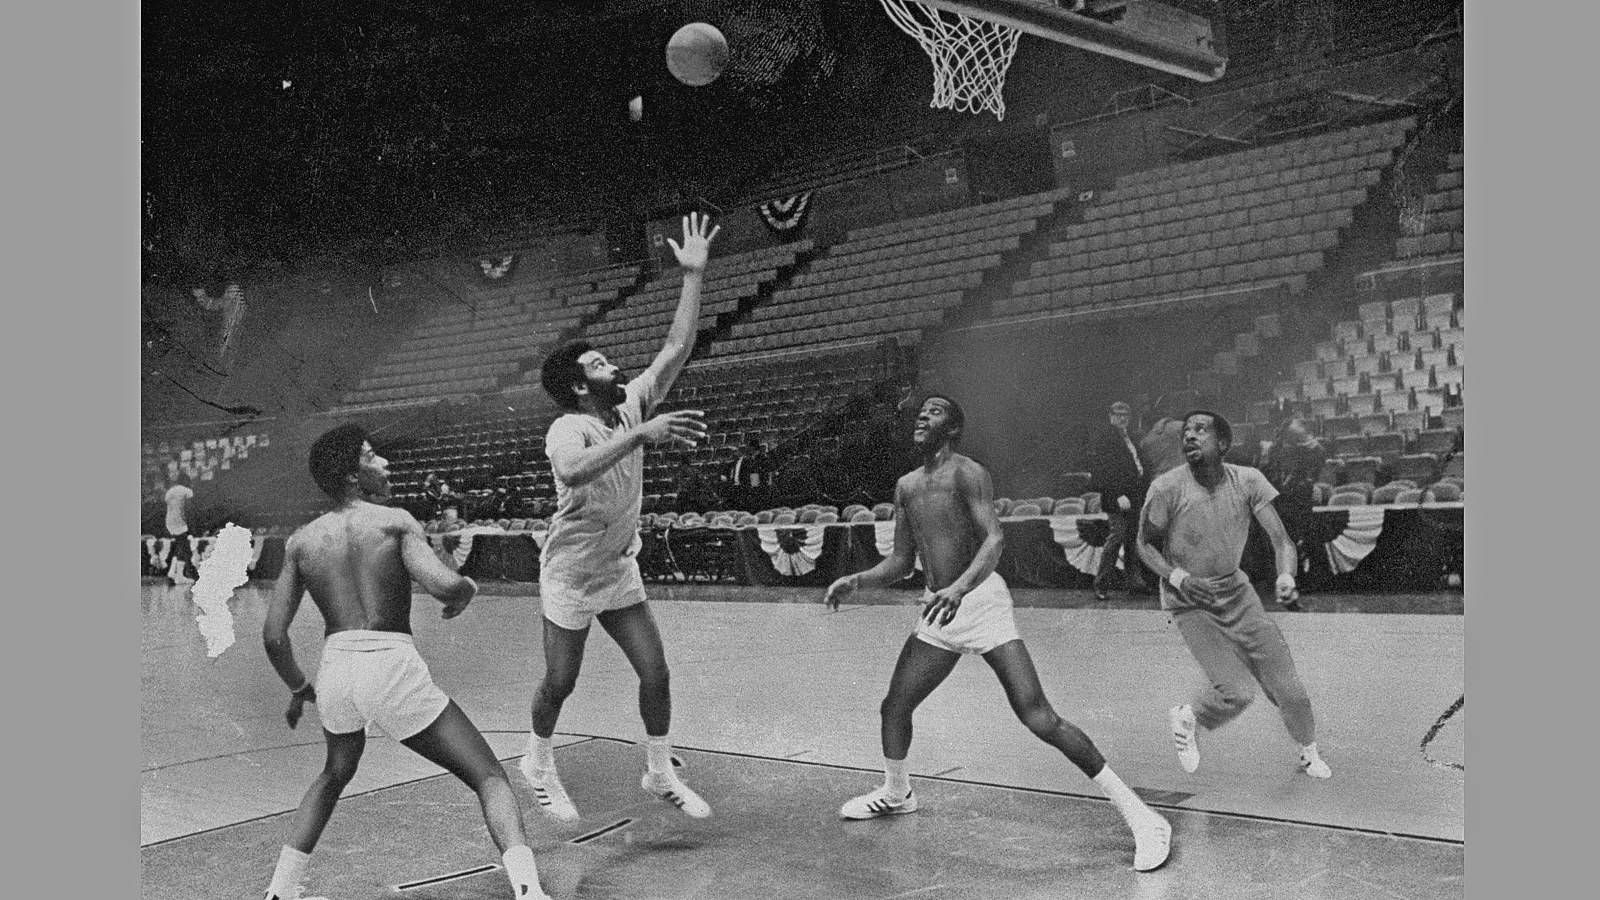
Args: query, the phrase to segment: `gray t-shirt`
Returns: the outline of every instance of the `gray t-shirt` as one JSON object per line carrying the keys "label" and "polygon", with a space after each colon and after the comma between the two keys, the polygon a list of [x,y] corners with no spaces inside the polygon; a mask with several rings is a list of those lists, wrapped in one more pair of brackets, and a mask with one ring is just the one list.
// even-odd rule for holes
{"label": "gray t-shirt", "polygon": [[[1260,471],[1252,467],[1223,463],[1224,478],[1211,490],[1199,483],[1187,464],[1160,474],[1149,488],[1141,519],[1165,535],[1163,553],[1168,561],[1197,577],[1230,580],[1238,571],[1255,512],[1271,503],[1279,494]],[[1174,592],[1162,591],[1163,608],[1173,608],[1168,595]]]}
{"label": "gray t-shirt", "polygon": [[[587,483],[574,487],[555,477],[557,507],[541,555],[541,577],[576,584],[586,580],[586,574],[611,570],[624,558],[633,556],[639,549],[638,521],[642,503],[644,449],[639,447]],[[626,399],[617,406],[619,426],[612,429],[595,416],[579,413],[565,413],[553,421],[547,433],[545,450],[553,463],[611,438],[619,430],[638,426],[659,400],[654,376],[648,371],[625,385]]]}

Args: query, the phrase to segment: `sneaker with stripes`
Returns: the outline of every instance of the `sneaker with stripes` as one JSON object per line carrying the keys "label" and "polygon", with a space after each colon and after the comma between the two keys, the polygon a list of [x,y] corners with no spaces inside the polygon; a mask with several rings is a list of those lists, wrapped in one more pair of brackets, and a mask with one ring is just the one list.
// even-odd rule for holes
{"label": "sneaker with stripes", "polygon": [[672,773],[656,773],[647,771],[641,782],[641,788],[656,797],[674,805],[687,815],[696,818],[708,818],[712,812],[710,806],[697,794]]}
{"label": "sneaker with stripes", "polygon": [[913,793],[908,792],[904,798],[895,799],[886,785],[868,794],[852,798],[841,807],[840,814],[842,818],[858,820],[911,813],[917,811],[919,805]]}
{"label": "sneaker with stripes", "polygon": [[1191,707],[1186,705],[1171,708],[1169,712],[1169,722],[1177,755],[1183,770],[1188,773],[1194,773],[1198,768],[1200,760],[1198,745],[1196,718]]}
{"label": "sneaker with stripes", "polygon": [[541,769],[535,766],[531,756],[525,756],[518,762],[518,768],[528,781],[538,806],[547,815],[560,822],[577,822],[580,816],[559,778],[555,769]]}

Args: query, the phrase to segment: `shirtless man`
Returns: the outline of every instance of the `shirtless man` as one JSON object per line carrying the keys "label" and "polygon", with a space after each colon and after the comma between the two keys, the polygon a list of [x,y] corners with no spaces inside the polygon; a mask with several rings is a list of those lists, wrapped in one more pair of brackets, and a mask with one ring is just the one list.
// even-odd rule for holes
{"label": "shirtless man", "polygon": [[[337,502],[335,507],[298,531],[286,542],[284,563],[262,630],[268,659],[293,694],[285,717],[291,729],[297,725],[306,702],[317,704],[327,746],[326,766],[303,797],[265,897],[269,900],[298,899],[309,858],[342,792],[356,772],[364,748],[366,727],[373,723],[397,741],[460,778],[474,790],[518,900],[545,898],[514,794],[503,769],[483,737],[460,708],[437,687],[413,644],[410,623],[413,580],[444,604],[443,618],[459,616],[477,592],[476,583],[449,570],[432,551],[418,522],[406,511],[378,504],[389,496],[387,461],[374,452],[362,428],[345,424],[320,436],[310,449],[310,470],[317,485]],[[295,660],[287,632],[307,590],[326,622],[326,637],[314,687]]]}
{"label": "shirtless man", "polygon": [[1056,714],[1045,696],[1027,648],[1017,634],[1008,587],[995,570],[1002,548],[1002,530],[994,509],[991,478],[980,464],[954,451],[965,421],[961,406],[947,397],[933,394],[923,402],[911,437],[924,463],[899,479],[895,491],[894,539],[891,554],[872,569],[835,580],[823,599],[832,609],[862,585],[881,586],[894,584],[911,574],[915,557],[921,556],[928,590],[920,620],[901,650],[881,712],[881,739],[886,777],[882,788],[844,803],[840,816],[852,820],[915,812],[919,806],[910,785],[906,762],[911,741],[914,710],[949,674],[964,653],[980,654],[998,676],[1015,714],[1032,733],[1061,752],[1100,787],[1126,821],[1135,836],[1134,869],[1146,872],[1162,866],[1170,852],[1171,826],[1120,780],[1085,733]]}
{"label": "shirtless man", "polygon": [[1295,548],[1272,504],[1278,493],[1258,469],[1222,462],[1232,440],[1230,422],[1216,413],[1198,409],[1185,415],[1182,436],[1186,465],[1164,472],[1152,484],[1142,511],[1137,547],[1141,558],[1162,582],[1161,601],[1205,675],[1207,686],[1188,704],[1171,708],[1168,718],[1181,767],[1192,774],[1199,766],[1197,728],[1215,729],[1234,719],[1253,701],[1257,682],[1277,708],[1291,736],[1301,745],[1300,768],[1314,778],[1329,778],[1332,772],[1318,752],[1311,704],[1279,626],[1266,615],[1259,597],[1239,566],[1254,517],[1274,545],[1277,575],[1275,590],[1280,602],[1295,598]]}
{"label": "shirtless man", "polygon": [[669,442],[692,447],[706,434],[703,412],[690,410],[651,415],[691,355],[698,330],[701,290],[711,242],[720,228],[693,212],[683,221],[683,243],[667,240],[684,271],[680,299],[663,346],[647,369],[631,382],[598,350],[583,341],[570,342],[553,351],[541,366],[541,385],[565,413],[554,420],[547,431],[546,450],[555,480],[557,506],[542,550],[539,583],[546,674],[533,695],[527,755],[518,764],[543,812],[561,822],[576,821],[580,816],[557,774],[552,738],[563,704],[575,688],[591,623],[598,620],[639,676],[638,706],[646,733],[646,769],[640,787],[697,819],[711,815],[711,807],[673,771],[669,734],[671,711],[669,672],[659,631],[648,606],[637,558],[645,444]]}

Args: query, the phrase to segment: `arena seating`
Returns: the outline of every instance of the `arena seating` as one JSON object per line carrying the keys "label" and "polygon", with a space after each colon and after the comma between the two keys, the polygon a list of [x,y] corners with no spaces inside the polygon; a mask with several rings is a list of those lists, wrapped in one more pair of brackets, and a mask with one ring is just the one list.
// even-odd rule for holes
{"label": "arena seating", "polygon": [[[661,408],[698,408],[706,411],[710,439],[694,451],[648,447],[645,468],[646,511],[655,511],[678,504],[673,472],[680,461],[689,461],[700,477],[713,484],[749,436],[778,446],[850,399],[873,389],[887,379],[907,377],[900,369],[885,365],[882,351],[875,347],[842,352],[813,354],[757,363],[691,366],[683,371]],[[461,422],[389,450],[393,501],[427,517],[421,486],[428,472],[436,473],[466,498],[462,513],[469,521],[484,518],[477,513],[493,506],[496,493],[504,488],[506,504],[493,518],[547,515],[553,509],[554,483],[542,445],[550,422],[560,413],[547,402],[529,414],[498,413]]]}
{"label": "arena seating", "polygon": [[996,301],[995,313],[1000,316],[1060,310],[1081,310],[1234,295],[1281,285],[1294,294],[1304,290],[1308,275],[1324,266],[1324,254],[1338,244],[1340,230],[1351,224],[1354,209],[1364,203],[1415,122],[1404,118],[1123,176],[1085,211],[1085,221],[1065,228],[1065,240],[1050,245],[1049,257],[1034,264],[1028,277],[1014,282],[1013,296]]}
{"label": "arena seating", "polygon": [[[604,350],[609,360],[630,373],[641,371],[660,349],[675,312],[682,284],[681,270],[674,269],[652,281],[583,330],[583,337]],[[741,302],[754,298],[763,287],[774,282],[784,270],[813,249],[812,241],[802,240],[777,247],[718,257],[710,268],[702,291],[699,331],[714,329],[720,316],[736,313]],[[524,383],[537,383],[537,370],[524,375]]]}
{"label": "arena seating", "polygon": [[786,197],[889,172],[918,162],[925,154],[909,144],[863,144],[858,136],[838,146],[826,149],[821,152],[811,152],[783,162],[778,170],[743,187],[740,193],[751,200],[757,202],[777,197]]}
{"label": "arena seating", "polygon": [[552,283],[528,279],[500,288],[477,290],[464,299],[442,295],[432,300],[437,308],[342,401],[346,407],[429,400],[443,396],[486,392],[495,389],[502,378],[517,371],[520,365],[603,305],[614,301],[622,289],[638,281],[638,266],[614,266],[563,276]]}
{"label": "arena seating", "polygon": [[985,271],[998,267],[1004,255],[1019,248],[1023,236],[1031,233],[1069,192],[1057,190],[856,230],[776,291],[713,344],[712,355],[734,355],[853,340],[894,338],[908,344],[920,341],[922,330],[942,324],[945,312],[961,304],[965,293],[981,284]]}
{"label": "arena seating", "polygon": [[145,490],[166,487],[181,473],[196,481],[212,480],[219,472],[228,471],[237,463],[249,458],[252,449],[270,447],[270,433],[264,431],[245,434],[232,434],[220,437],[168,440],[145,440],[141,446],[141,475]]}
{"label": "arena seating", "polygon": [[[1273,397],[1282,411],[1302,414],[1332,456],[1320,479],[1336,490],[1353,483],[1382,487],[1395,482],[1423,491],[1446,476],[1460,477],[1460,432],[1464,415],[1464,310],[1456,293],[1360,302],[1357,318],[1335,322],[1329,339],[1315,345],[1315,357],[1294,364],[1294,378],[1277,383]],[[1371,496],[1369,502],[1399,502],[1394,491]]]}
{"label": "arena seating", "polygon": [[652,448],[646,457],[646,509],[662,508],[678,503],[672,472],[681,459],[692,463],[701,478],[714,482],[731,463],[738,449],[752,436],[778,448],[854,398],[868,393],[886,383],[909,377],[903,362],[893,355],[887,363],[880,348],[872,347],[793,355],[771,360],[719,363],[714,360],[684,370],[664,406],[705,410],[709,435],[707,444],[693,450]]}

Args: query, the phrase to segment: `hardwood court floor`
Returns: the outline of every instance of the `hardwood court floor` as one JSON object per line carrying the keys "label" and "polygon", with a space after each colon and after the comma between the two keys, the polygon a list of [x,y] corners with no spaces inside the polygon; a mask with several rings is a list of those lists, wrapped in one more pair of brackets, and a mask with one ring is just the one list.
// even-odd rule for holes
{"label": "hardwood court floor", "polygon": [[[1201,769],[1184,774],[1171,752],[1164,711],[1193,690],[1199,673],[1176,633],[1148,596],[1095,604],[1084,591],[1018,591],[1017,621],[1056,709],[1089,732],[1116,770],[1174,823],[1174,858],[1157,874],[1131,872],[1132,841],[1090,781],[1016,722],[986,664],[966,659],[920,710],[910,764],[924,810],[910,817],[859,823],[838,820],[838,804],[880,781],[877,705],[912,616],[915,593],[881,592],[833,614],[814,601],[820,592],[752,588],[652,586],[651,593],[674,673],[674,741],[688,765],[687,778],[718,811],[707,822],[691,822],[636,788],[643,757],[633,674],[611,641],[595,629],[579,686],[563,712],[558,760],[585,820],[569,829],[543,819],[511,769],[547,886],[555,897],[1384,897],[1460,897],[1463,877],[1463,639],[1459,597],[1425,595],[1404,606],[1441,614],[1349,612],[1274,613],[1290,641],[1319,718],[1319,743],[1336,775],[1317,782],[1294,770],[1295,749],[1271,706],[1260,701],[1229,727],[1203,736]],[[282,722],[286,696],[258,640],[268,585],[240,587],[232,604],[239,643],[208,660],[186,592],[153,581],[142,586],[143,896],[150,898],[259,898],[296,802],[322,763],[322,743],[314,712],[293,732]],[[497,870],[396,892],[395,886],[498,862],[468,789],[384,737],[375,736],[312,864],[307,892],[337,899],[509,897]],[[419,597],[413,621],[419,647],[440,686],[463,706],[508,765],[523,753],[530,695],[542,668],[537,597],[483,596],[458,620],[442,622],[433,603]],[[291,632],[303,666],[314,669],[321,645],[321,619],[308,602]],[[1312,610],[1397,607],[1396,598],[1316,595]],[[626,819],[633,821],[579,843],[571,841]]]}

